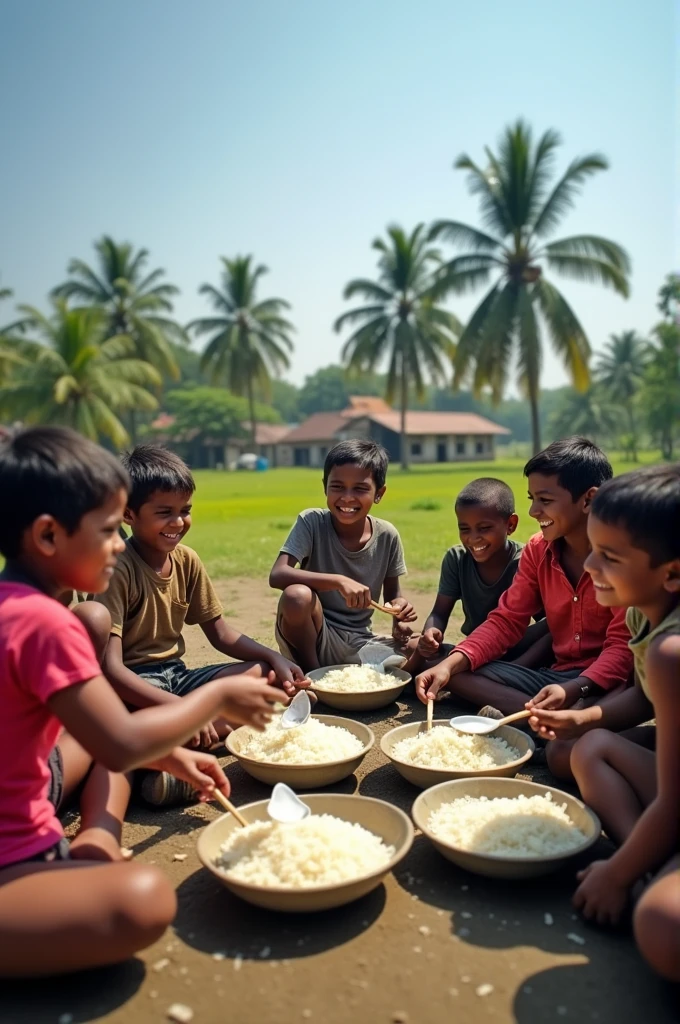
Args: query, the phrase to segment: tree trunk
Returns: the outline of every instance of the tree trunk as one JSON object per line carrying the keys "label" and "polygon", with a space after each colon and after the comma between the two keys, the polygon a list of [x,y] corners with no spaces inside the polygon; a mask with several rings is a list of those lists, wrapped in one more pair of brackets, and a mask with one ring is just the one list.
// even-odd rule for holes
{"label": "tree trunk", "polygon": [[541,449],[540,424],[538,402],[538,390],[532,387],[529,395],[531,411],[531,422],[532,434],[533,454],[537,454]]}
{"label": "tree trunk", "polygon": [[628,403],[629,422],[632,441],[631,446],[631,451],[632,461],[636,462],[638,461],[637,440],[635,416],[632,397]]}
{"label": "tree trunk", "polygon": [[256,422],[255,407],[253,391],[252,377],[248,374],[247,383],[247,392],[251,430],[251,440],[254,454],[257,454],[256,447]]}
{"label": "tree trunk", "polygon": [[409,469],[409,459],[408,442],[406,424],[406,418],[408,403],[408,380],[406,370],[405,360],[402,355],[401,368],[401,393],[400,400],[401,422],[401,466],[403,470]]}

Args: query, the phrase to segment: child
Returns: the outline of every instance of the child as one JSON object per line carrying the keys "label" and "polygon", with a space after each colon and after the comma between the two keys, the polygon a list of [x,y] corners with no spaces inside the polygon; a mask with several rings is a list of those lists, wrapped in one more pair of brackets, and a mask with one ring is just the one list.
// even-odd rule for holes
{"label": "child", "polygon": [[[518,525],[513,492],[505,482],[491,478],[481,478],[471,482],[457,496],[455,508],[461,544],[449,548],[442,562],[437,598],[420,636],[410,641],[408,648],[414,650],[405,668],[413,673],[421,671],[427,662],[439,661],[451,654],[454,645],[443,643],[444,634],[456,602],[461,601],[464,619],[461,631],[466,637],[485,621],[511,583],[517,570],[523,545],[511,538]],[[545,621],[529,626],[523,640],[506,656],[511,660],[522,654],[538,639],[546,636],[545,655],[549,656],[550,644]]]}
{"label": "child", "polygon": [[[617,686],[626,686],[632,667],[623,610],[604,608],[597,603],[591,577],[583,569],[590,549],[587,532],[588,513],[595,490],[612,476],[612,468],[603,452],[586,438],[574,437],[555,442],[531,459],[524,468],[531,500],[530,515],[538,521],[542,533],[532,537],[524,548],[516,576],[485,623],[459,644],[449,658],[418,676],[415,687],[421,700],[435,699],[438,691],[445,688],[469,701],[492,706],[509,715],[524,708],[527,696],[550,700],[554,706],[570,707],[583,698],[598,698]],[[555,661],[553,668],[534,668],[497,660],[522,639],[532,616],[544,609],[552,638]],[[548,751],[548,763],[553,771],[561,766],[552,763]]]}
{"label": "child", "polygon": [[[48,795],[48,759],[63,728],[106,771],[120,773],[149,762],[167,769],[165,757],[213,718],[224,715],[262,729],[271,717],[271,706],[282,695],[265,681],[241,676],[215,681],[174,705],[129,713],[102,674],[91,642],[81,622],[55,598],[70,590],[98,593],[107,587],[123,544],[118,533],[127,499],[128,475],[113,456],[68,429],[43,427],[19,432],[0,443],[0,493],[6,495],[0,546],[7,563],[0,577],[0,879],[0,976],[49,975],[122,961],[158,939],[174,915],[177,903],[171,885],[154,866],[117,861],[98,825],[82,831],[72,857]],[[206,793],[215,787],[210,777],[201,784]],[[221,772],[215,778],[225,793]]]}
{"label": "child", "polygon": [[[400,594],[400,578],[406,571],[400,537],[393,525],[369,514],[374,504],[380,503],[386,491],[387,453],[380,445],[368,440],[355,439],[340,442],[330,450],[325,460],[323,480],[328,509],[308,509],[300,514],[271,571],[270,586],[283,591],[278,610],[276,635],[280,649],[301,663],[306,671],[329,665],[359,662],[359,650],[373,640],[393,645],[399,638],[396,622],[409,622],[416,618],[413,608]],[[377,637],[371,632],[371,601],[380,601],[381,591],[385,602],[399,610],[391,638]]]}
{"label": "child", "polygon": [[609,836],[621,847],[610,860],[593,863],[578,875],[581,882],[573,900],[586,916],[602,923],[616,923],[628,902],[632,887],[650,872],[662,870],[637,904],[634,921],[637,944],[651,967],[670,980],[680,982],[680,859],[677,855],[680,838],[680,538],[680,464],[647,468],[624,474],[603,487],[594,498],[588,532],[593,547],[585,565],[594,582],[598,602],[606,608],[628,608],[627,618],[638,686],[633,690],[641,699],[638,721],[651,717],[643,693],[652,705],[657,723],[657,755],[625,737],[606,731],[617,698],[605,705],[576,712],[535,712],[532,724],[561,734],[561,717],[568,716],[585,734],[572,749],[571,764],[583,798],[598,814]]}
{"label": "child", "polygon": [[[181,543],[190,528],[194,480],[186,464],[175,453],[150,445],[140,445],[122,459],[132,484],[124,519],[132,532],[120,556],[107,591],[97,598],[109,611],[112,624],[104,661],[105,672],[117,693],[133,709],[172,703],[213,679],[245,674],[260,678],[273,671],[278,681],[292,694],[304,678],[299,666],[230,627],[222,617],[222,607],[197,553]],[[240,660],[240,664],[219,663],[190,670],[182,659],[186,647],[181,633],[185,624],[199,624],[212,646],[221,653]],[[200,742],[207,748],[225,736],[230,728],[219,721],[202,731]]]}

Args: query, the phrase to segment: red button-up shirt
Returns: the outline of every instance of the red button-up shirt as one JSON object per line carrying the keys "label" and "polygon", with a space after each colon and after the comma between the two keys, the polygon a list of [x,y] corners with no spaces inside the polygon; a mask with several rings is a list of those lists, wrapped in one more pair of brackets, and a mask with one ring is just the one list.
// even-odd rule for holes
{"label": "red button-up shirt", "polygon": [[628,647],[630,634],[626,626],[624,608],[609,609],[598,604],[591,576],[584,571],[574,590],[560,563],[559,546],[547,543],[540,534],[532,537],[524,548],[514,580],[486,621],[455,647],[469,658],[472,670],[499,658],[522,639],[533,616],[544,609],[552,638],[556,669],[578,669],[594,683],[607,690],[630,680],[633,664],[632,655]]}

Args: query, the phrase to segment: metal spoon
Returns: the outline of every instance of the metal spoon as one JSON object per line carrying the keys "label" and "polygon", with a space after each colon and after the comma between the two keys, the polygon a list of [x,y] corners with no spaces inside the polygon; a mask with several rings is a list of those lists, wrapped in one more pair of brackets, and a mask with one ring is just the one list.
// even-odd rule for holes
{"label": "metal spoon", "polygon": [[274,787],[267,808],[268,816],[279,823],[288,823],[300,821],[311,814],[311,808],[307,805],[286,785],[278,782]]}
{"label": "metal spoon", "polygon": [[311,714],[311,704],[309,696],[305,690],[300,690],[292,700],[281,716],[280,723],[281,728],[286,729],[290,729],[298,727],[305,724],[308,720]]}
{"label": "metal spoon", "polygon": [[454,717],[450,720],[449,725],[458,731],[470,734],[488,734],[505,725],[518,720],[527,718],[533,713],[527,709],[511,715],[498,720],[476,715],[470,715]]}

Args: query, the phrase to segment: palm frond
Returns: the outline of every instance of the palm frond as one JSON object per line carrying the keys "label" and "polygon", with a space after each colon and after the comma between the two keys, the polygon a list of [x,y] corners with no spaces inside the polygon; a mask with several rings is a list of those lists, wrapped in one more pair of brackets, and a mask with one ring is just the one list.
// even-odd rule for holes
{"label": "palm frond", "polygon": [[532,225],[532,232],[540,237],[545,235],[555,228],[557,224],[573,205],[576,197],[581,190],[586,179],[599,171],[608,169],[608,162],[605,157],[599,154],[592,154],[587,156],[573,160],[569,166],[555,186]]}
{"label": "palm frond", "polygon": [[581,391],[586,390],[590,383],[589,362],[591,350],[587,336],[578,319],[566,300],[556,288],[543,278],[533,286],[532,295],[538,303],[548,329],[554,351],[559,355],[570,374],[575,388]]}
{"label": "palm frond", "polygon": [[492,251],[502,247],[502,242],[492,236],[464,223],[450,220],[438,220],[431,225],[428,236],[429,240],[441,239],[452,244],[468,247],[474,251]]}
{"label": "palm frond", "polygon": [[627,275],[609,262],[589,256],[569,255],[552,252],[547,255],[547,263],[549,267],[564,275],[584,282],[601,284],[612,288],[621,295],[627,298],[630,292]]}
{"label": "palm frond", "polygon": [[615,242],[600,236],[592,235],[579,235],[553,241],[545,246],[545,252],[550,255],[570,255],[589,256],[610,263],[624,274],[629,274],[631,270],[630,260],[625,250]]}

